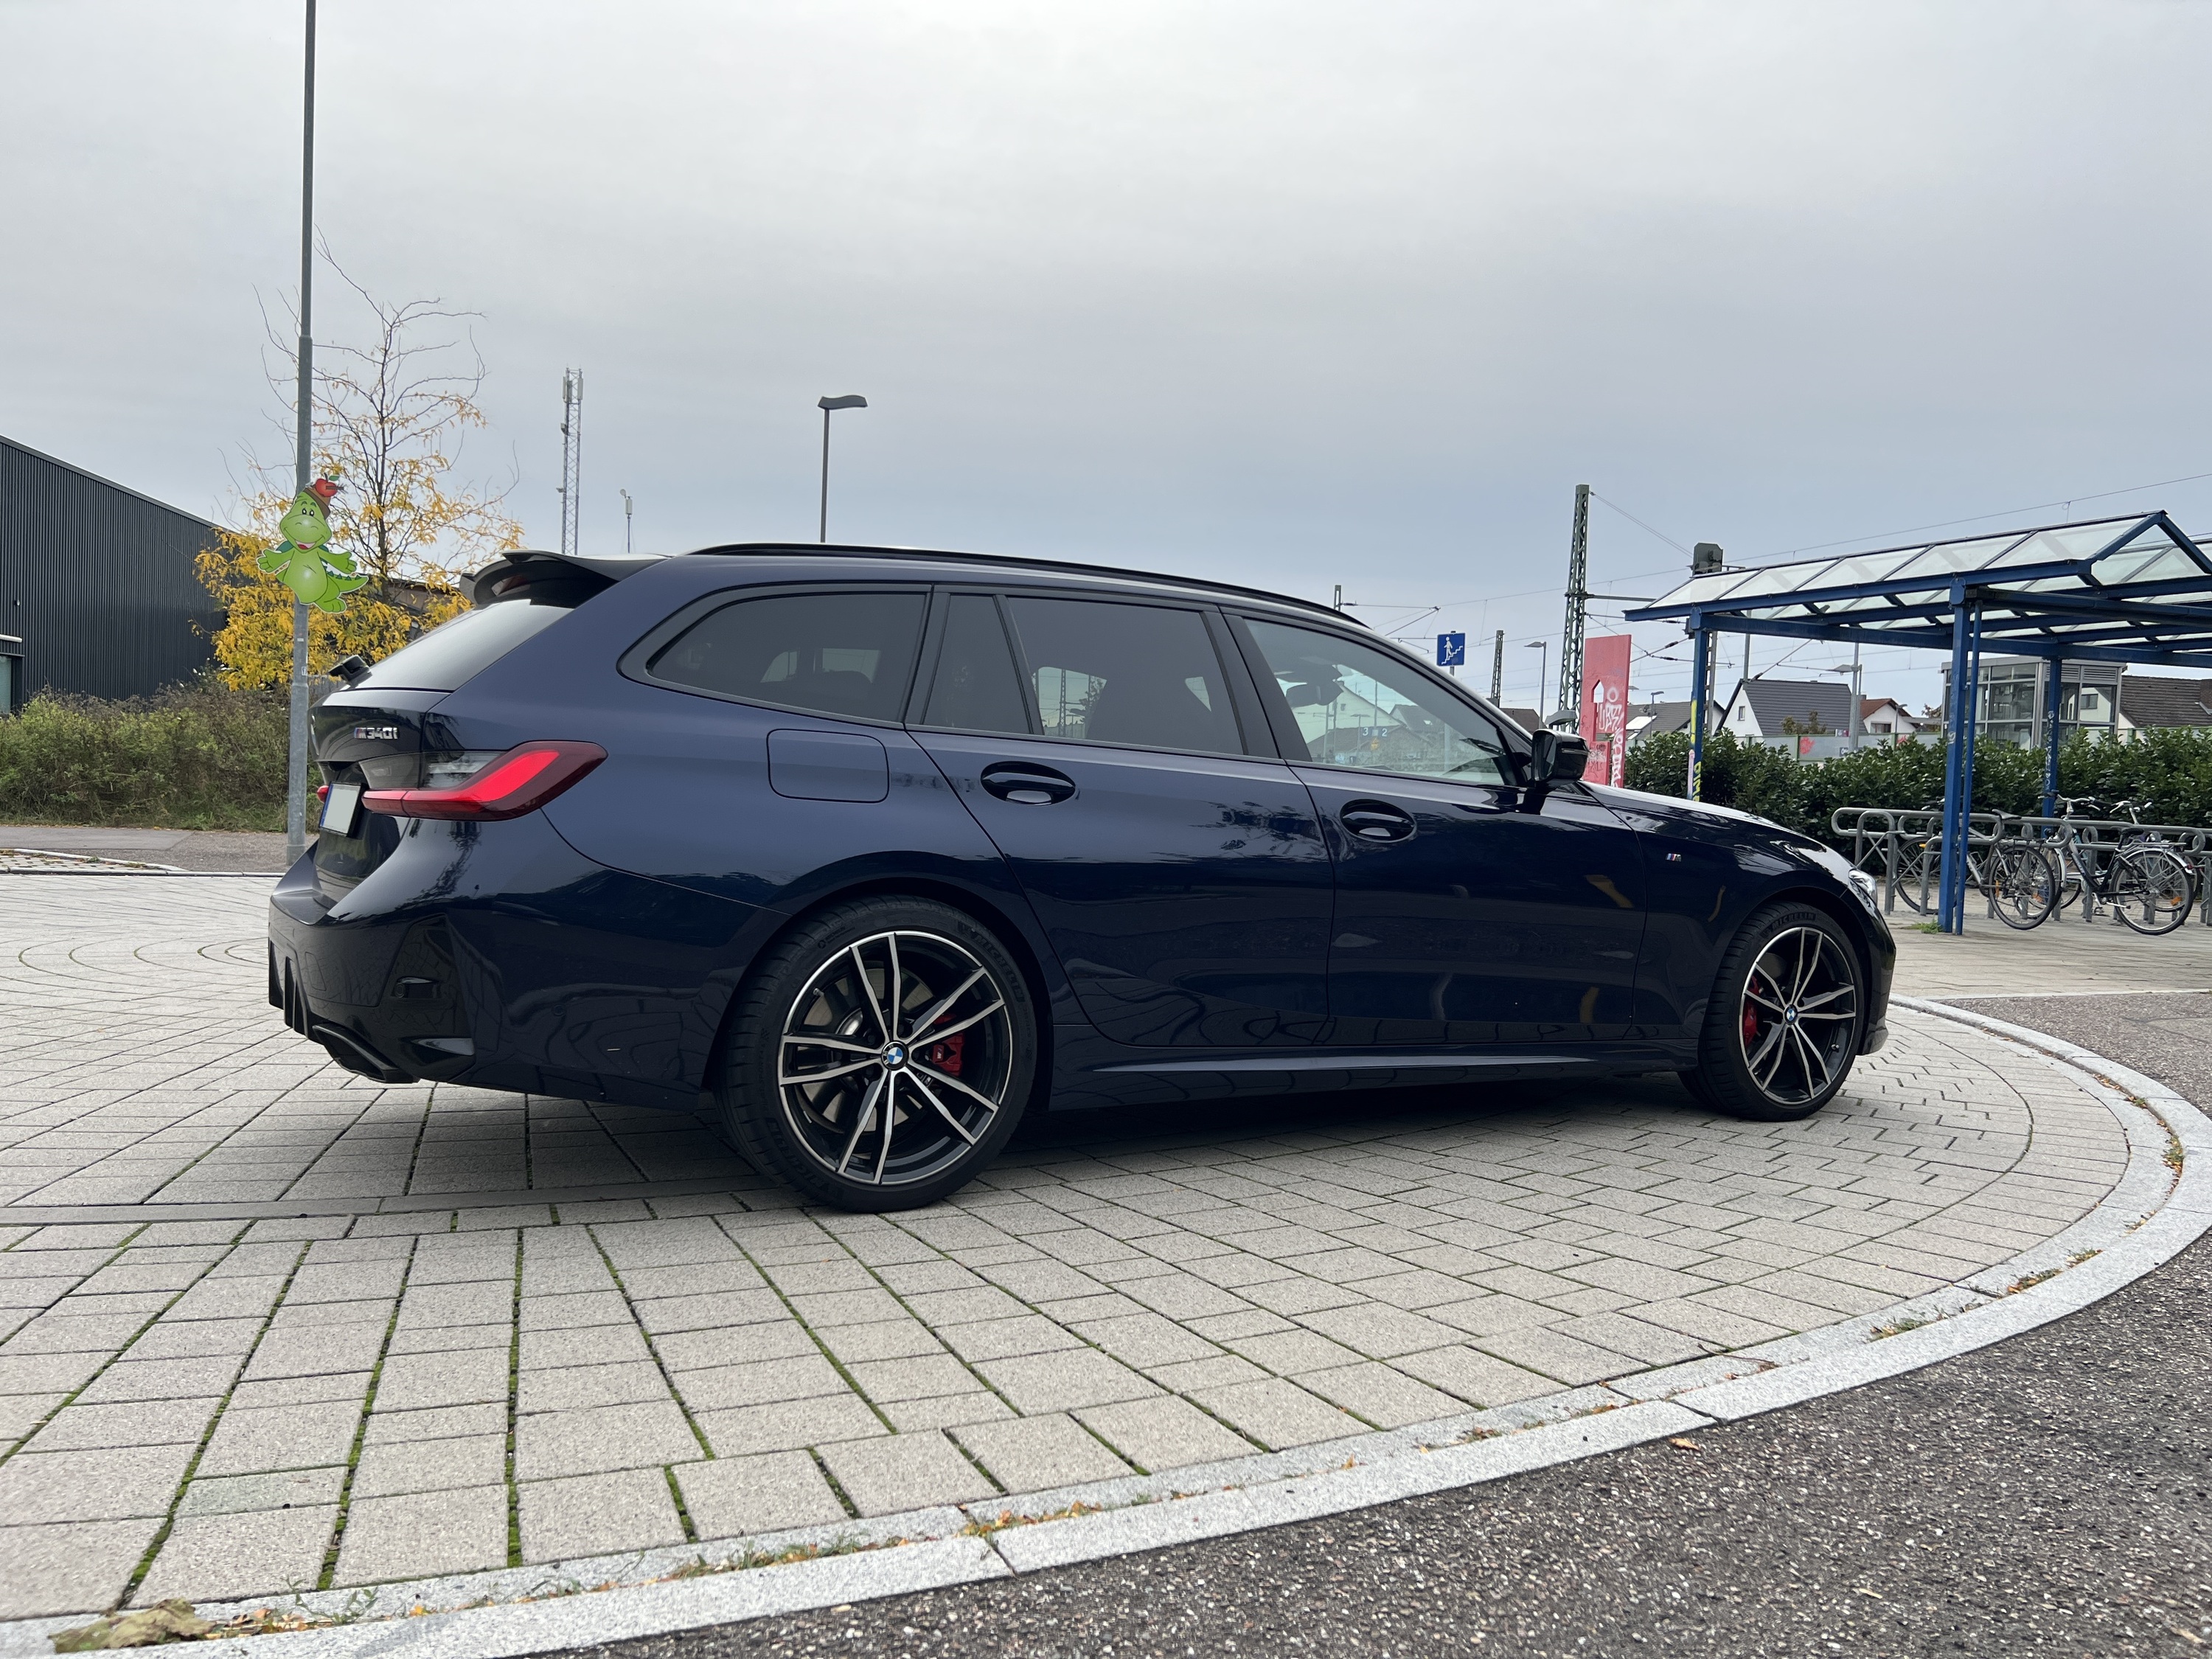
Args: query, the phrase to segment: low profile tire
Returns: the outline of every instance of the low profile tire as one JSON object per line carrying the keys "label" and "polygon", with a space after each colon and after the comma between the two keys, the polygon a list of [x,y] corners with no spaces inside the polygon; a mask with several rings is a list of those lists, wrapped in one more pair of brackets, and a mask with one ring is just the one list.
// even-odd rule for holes
{"label": "low profile tire", "polygon": [[1700,1039],[1700,1066],[1680,1075],[1694,1097],[1713,1110],[1741,1119],[1777,1122],[1804,1118],[1820,1110],[1841,1089],[1856,1054],[1866,1016],[1865,978],[1856,954],[1838,923],[1811,906],[1784,902],[1766,907],[1751,917],[1723,957]]}
{"label": "low profile tire", "polygon": [[1038,1048],[1034,1006],[1023,974],[997,938],[965,913],[931,900],[889,896],[856,901],[812,919],[772,950],[747,981],[735,1014],[718,1097],[728,1139],[757,1167],[819,1200],[852,1211],[887,1211],[925,1206],[963,1185],[994,1158],[1015,1129],[1036,1079]]}

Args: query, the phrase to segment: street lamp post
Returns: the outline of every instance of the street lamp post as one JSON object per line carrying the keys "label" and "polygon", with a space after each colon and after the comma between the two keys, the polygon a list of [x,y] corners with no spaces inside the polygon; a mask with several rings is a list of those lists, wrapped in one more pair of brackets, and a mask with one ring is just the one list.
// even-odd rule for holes
{"label": "street lamp post", "polygon": [[634,503],[629,493],[625,488],[618,490],[624,504],[625,526],[625,554],[632,551],[632,520],[634,513]]}
{"label": "street lamp post", "polygon": [[[307,489],[312,473],[312,365],[311,306],[316,0],[305,0],[302,199],[297,357],[295,496]],[[289,777],[286,808],[287,861],[296,861],[305,850],[306,774],[308,763],[308,676],[309,609],[296,595],[292,605],[293,639],[288,751]]]}
{"label": "street lamp post", "polygon": [[1544,700],[1547,680],[1546,671],[1547,664],[1548,641],[1544,640],[1528,641],[1524,648],[1534,648],[1540,650],[1539,691],[1535,701],[1540,720],[1542,718],[1540,705]]}
{"label": "street lamp post", "polygon": [[855,393],[835,397],[822,397],[817,403],[823,414],[823,419],[818,539],[826,544],[826,525],[831,413],[837,410],[867,407],[866,398]]}

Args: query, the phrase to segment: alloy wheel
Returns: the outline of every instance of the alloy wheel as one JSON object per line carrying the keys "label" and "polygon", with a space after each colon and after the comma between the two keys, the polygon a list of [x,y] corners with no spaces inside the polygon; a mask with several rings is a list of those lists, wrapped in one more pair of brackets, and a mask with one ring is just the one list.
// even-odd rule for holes
{"label": "alloy wheel", "polygon": [[884,1188],[928,1181],[983,1139],[1006,1103],[1014,1047],[1007,998],[989,969],[963,945],[940,934],[915,929],[879,933],[842,947],[816,969],[788,1008],[780,1036],[775,1075],[782,1110],[808,1157],[840,1179]]}
{"label": "alloy wheel", "polygon": [[1798,1105],[1817,1099],[1827,1091],[1850,1061],[1860,1012],[1857,973],[1844,946],[1820,929],[1802,926],[1783,929],[1759,952],[1745,981],[1737,1025],[1744,1062],[1755,1087],[1777,1104]]}

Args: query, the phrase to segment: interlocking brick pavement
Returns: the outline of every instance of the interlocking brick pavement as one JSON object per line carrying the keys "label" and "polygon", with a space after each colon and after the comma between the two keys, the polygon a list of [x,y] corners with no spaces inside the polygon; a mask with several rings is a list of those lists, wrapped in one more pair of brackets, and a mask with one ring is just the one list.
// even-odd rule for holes
{"label": "interlocking brick pavement", "polygon": [[[1952,1284],[2061,1231],[2110,1193],[2127,1151],[2112,1113],[2062,1075],[1978,1033],[1909,1015],[1831,1109],[1805,1124],[1753,1126],[1705,1116],[1670,1079],[1475,1091],[1448,1106],[1368,1094],[1277,1127],[1143,1137],[1099,1118],[1030,1140],[947,1204],[882,1218],[809,1211],[753,1174],[696,1118],[457,1088],[382,1085],[339,1072],[264,1005],[261,883],[148,877],[0,877],[0,1617],[74,1612],[126,1600],[256,1595],[548,1560],[959,1502],[1282,1449],[1528,1399],[1815,1328]],[[64,1206],[178,1206],[87,1222],[24,1221]]]}

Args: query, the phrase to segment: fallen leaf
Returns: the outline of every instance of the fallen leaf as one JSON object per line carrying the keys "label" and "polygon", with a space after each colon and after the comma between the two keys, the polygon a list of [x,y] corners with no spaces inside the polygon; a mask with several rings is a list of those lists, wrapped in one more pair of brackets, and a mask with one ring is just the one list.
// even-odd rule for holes
{"label": "fallen leaf", "polygon": [[1669,1437],[1668,1443],[1680,1449],[1691,1450],[1699,1449],[1698,1443],[1686,1437]]}

